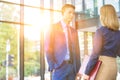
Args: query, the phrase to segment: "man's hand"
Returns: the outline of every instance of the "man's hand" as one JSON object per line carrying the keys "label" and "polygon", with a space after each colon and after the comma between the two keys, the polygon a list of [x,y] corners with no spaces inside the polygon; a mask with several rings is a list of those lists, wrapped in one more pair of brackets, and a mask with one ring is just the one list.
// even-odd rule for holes
{"label": "man's hand", "polygon": [[80,80],[81,78],[81,74],[79,73],[77,73],[75,80]]}
{"label": "man's hand", "polygon": [[85,74],[83,74],[81,78],[81,80],[88,80],[89,78],[89,76]]}

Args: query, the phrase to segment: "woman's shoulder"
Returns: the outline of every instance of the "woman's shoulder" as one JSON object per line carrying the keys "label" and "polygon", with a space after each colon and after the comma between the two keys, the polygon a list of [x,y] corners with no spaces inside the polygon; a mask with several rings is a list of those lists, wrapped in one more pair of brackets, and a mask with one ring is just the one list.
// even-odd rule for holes
{"label": "woman's shoulder", "polygon": [[120,30],[113,30],[108,28],[104,26],[101,26],[96,29],[99,30],[100,30],[104,32],[112,32],[112,33],[114,32],[117,33],[115,32],[119,33],[120,31]]}
{"label": "woman's shoulder", "polygon": [[107,27],[101,26],[99,27],[98,27],[96,32],[100,34],[104,37],[107,37],[111,35],[113,33],[110,31],[109,30]]}
{"label": "woman's shoulder", "polygon": [[98,33],[102,33],[106,32],[106,30],[103,26],[99,26],[96,31]]}
{"label": "woman's shoulder", "polygon": [[99,26],[101,27],[98,27],[97,31],[99,31],[103,33],[104,34],[111,34],[117,31],[114,31],[104,26]]}
{"label": "woman's shoulder", "polygon": [[104,31],[108,30],[109,29],[103,26],[99,26],[97,29],[97,30]]}
{"label": "woman's shoulder", "polygon": [[102,35],[107,37],[112,36],[116,36],[120,37],[120,30],[117,30],[115,31],[103,26],[101,26],[97,28],[97,32],[101,33]]}

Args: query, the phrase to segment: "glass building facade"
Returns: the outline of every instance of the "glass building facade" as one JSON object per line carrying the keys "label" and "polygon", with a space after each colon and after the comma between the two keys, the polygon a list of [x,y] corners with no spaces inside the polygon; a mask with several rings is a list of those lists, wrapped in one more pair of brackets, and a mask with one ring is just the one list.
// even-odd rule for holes
{"label": "glass building facade", "polygon": [[[99,25],[99,11],[101,6],[105,4],[112,4],[115,8],[119,15],[120,9],[120,0],[0,0],[0,80],[50,80],[51,76],[51,74],[48,70],[48,64],[47,64],[45,55],[44,50],[44,35],[46,30],[48,29],[49,25],[58,21],[61,19],[61,9],[62,5],[66,4],[66,3],[75,5],[76,9],[76,14],[75,19],[74,19],[72,24],[78,31],[81,56],[81,61],[84,57],[84,55],[90,54],[92,49],[92,40],[96,29]],[[118,72],[120,72],[120,60],[118,57],[117,60],[119,69]],[[118,80],[120,80],[119,76],[118,75]],[[81,25],[82,22],[85,25]],[[93,21],[97,21],[96,23]]]}

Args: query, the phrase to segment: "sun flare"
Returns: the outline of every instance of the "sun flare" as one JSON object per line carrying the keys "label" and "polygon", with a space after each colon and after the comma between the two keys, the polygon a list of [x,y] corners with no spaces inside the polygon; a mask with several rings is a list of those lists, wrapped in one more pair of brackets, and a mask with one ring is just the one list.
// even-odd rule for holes
{"label": "sun flare", "polygon": [[[39,40],[40,39],[40,35],[42,32],[46,31],[48,28],[49,25],[50,25],[50,16],[49,15],[46,15],[44,14],[44,15],[41,14],[41,15],[38,13],[38,14],[34,15],[33,16],[30,16],[30,19],[28,18],[28,21],[31,24],[31,26],[25,26],[25,33],[24,33],[26,38],[30,39],[30,40]],[[32,18],[32,20],[31,19]],[[47,14],[47,13],[46,14]],[[37,17],[36,16],[37,16]]]}

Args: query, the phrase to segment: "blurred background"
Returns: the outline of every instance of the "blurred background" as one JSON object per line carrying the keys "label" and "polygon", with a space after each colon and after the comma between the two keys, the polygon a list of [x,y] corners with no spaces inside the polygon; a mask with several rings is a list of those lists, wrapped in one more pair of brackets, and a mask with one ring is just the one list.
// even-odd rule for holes
{"label": "blurred background", "polygon": [[[79,39],[80,50],[81,60],[82,61],[84,57],[84,55],[88,55],[91,54],[94,33],[99,26],[101,25],[99,19],[99,11],[100,7],[106,4],[112,4],[115,8],[117,12],[118,18],[119,20],[120,16],[120,0],[0,0],[0,80],[50,80],[51,78],[50,74],[48,71],[48,64],[47,64],[45,55],[44,50],[44,36],[47,29],[49,29],[50,24],[54,23],[60,20],[61,18],[61,7],[66,3],[75,5],[76,9],[75,10],[75,17],[71,24],[78,31]],[[117,58],[118,68],[118,73],[117,80],[120,80],[120,58]]]}

